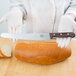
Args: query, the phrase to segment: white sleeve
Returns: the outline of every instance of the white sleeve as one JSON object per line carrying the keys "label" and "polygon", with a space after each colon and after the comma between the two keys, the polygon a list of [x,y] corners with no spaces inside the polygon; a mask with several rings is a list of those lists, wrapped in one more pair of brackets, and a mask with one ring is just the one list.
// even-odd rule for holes
{"label": "white sleeve", "polygon": [[65,14],[72,13],[76,18],[76,0],[70,0],[70,3],[68,8]]}
{"label": "white sleeve", "polygon": [[[25,3],[24,0],[9,0],[10,2],[10,6],[11,10],[14,6],[14,9],[16,7],[20,8],[22,12],[26,15],[27,15],[27,13],[24,3]],[[24,18],[25,20],[25,17]]]}

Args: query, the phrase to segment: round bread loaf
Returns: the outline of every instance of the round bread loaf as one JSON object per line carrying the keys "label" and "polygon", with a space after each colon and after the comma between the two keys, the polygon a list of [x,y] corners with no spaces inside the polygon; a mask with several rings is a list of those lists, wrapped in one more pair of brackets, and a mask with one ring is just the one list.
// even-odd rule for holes
{"label": "round bread loaf", "polygon": [[71,56],[71,51],[70,47],[66,48],[62,48],[58,47],[58,46],[55,40],[43,41],[29,40],[18,40],[15,45],[15,57],[20,60],[22,60],[26,62],[34,63],[39,64],[51,64],[59,62],[64,60]]}

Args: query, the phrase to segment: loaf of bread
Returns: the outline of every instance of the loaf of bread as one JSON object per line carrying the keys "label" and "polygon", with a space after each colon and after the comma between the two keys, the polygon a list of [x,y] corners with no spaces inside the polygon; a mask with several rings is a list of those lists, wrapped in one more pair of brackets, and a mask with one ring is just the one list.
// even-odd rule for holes
{"label": "loaf of bread", "polygon": [[13,48],[13,44],[12,40],[11,40],[7,38],[0,38],[0,58],[3,57],[8,58],[6,57],[11,57],[11,53]]}
{"label": "loaf of bread", "polygon": [[66,48],[62,48],[58,47],[58,46],[55,40],[43,41],[29,40],[18,40],[15,45],[15,57],[20,60],[27,62],[39,64],[51,64],[59,62],[64,60],[71,56],[71,51],[70,47]]}

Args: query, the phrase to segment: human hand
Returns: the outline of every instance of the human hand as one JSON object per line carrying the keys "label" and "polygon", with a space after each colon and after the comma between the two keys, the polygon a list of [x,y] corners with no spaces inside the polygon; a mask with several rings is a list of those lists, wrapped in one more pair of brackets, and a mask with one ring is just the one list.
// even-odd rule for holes
{"label": "human hand", "polygon": [[[74,32],[75,29],[76,31],[76,23],[73,18],[69,15],[65,15],[61,17],[60,23],[58,29],[59,34],[61,32]],[[67,48],[71,40],[71,37],[67,37],[69,38],[58,38],[56,39],[59,47],[63,48],[63,47]]]}

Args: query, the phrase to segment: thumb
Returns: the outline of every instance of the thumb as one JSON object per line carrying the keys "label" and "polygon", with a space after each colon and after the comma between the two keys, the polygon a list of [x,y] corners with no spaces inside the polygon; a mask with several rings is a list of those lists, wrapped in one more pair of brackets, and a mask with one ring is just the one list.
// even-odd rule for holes
{"label": "thumb", "polygon": [[4,16],[0,19],[0,24],[4,22],[5,20],[6,22],[6,15]]}

